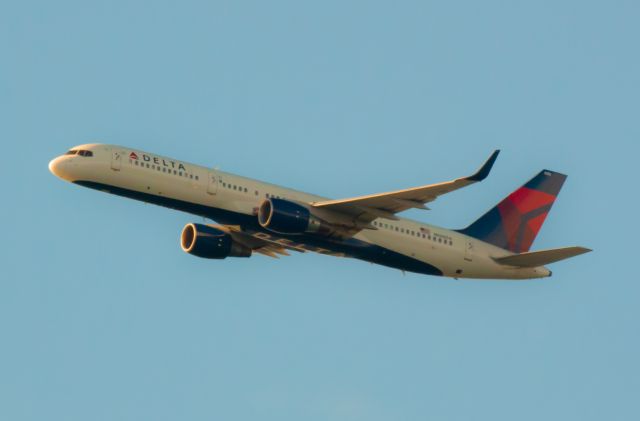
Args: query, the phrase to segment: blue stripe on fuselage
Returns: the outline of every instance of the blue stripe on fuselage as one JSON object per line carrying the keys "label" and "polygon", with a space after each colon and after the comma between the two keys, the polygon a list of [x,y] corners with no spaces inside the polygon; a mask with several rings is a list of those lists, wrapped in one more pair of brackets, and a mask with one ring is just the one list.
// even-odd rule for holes
{"label": "blue stripe on fuselage", "polygon": [[441,276],[442,272],[435,267],[421,261],[380,246],[352,238],[344,240],[337,240],[319,237],[312,235],[290,235],[276,234],[265,229],[260,226],[255,216],[229,211],[222,209],[131,190],[96,182],[80,180],[73,183],[86,187],[141,201],[158,205],[211,219],[226,225],[240,225],[244,231],[265,235],[275,240],[280,239],[286,239],[309,250],[323,252],[316,249],[324,249],[336,254],[342,254],[346,256],[406,271],[431,275]]}

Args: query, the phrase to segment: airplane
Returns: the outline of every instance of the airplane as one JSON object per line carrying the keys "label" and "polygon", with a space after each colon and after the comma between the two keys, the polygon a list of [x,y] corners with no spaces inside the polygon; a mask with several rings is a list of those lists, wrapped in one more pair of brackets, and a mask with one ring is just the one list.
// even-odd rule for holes
{"label": "airplane", "polygon": [[518,280],[549,277],[553,274],[545,265],[592,251],[583,247],[568,247],[536,251],[530,249],[566,178],[564,174],[544,169],[466,228],[451,230],[396,216],[409,209],[429,209],[426,205],[440,196],[481,181],[487,177],[500,151],[496,150],[474,174],[445,182],[389,192],[334,200],[237,175],[122,146],[95,143],[76,146],[49,162],[49,169],[57,177],[81,186],[185,212],[215,221],[219,224],[187,223],[179,236],[182,251],[201,258],[222,259],[229,257],[249,257],[255,253],[277,258],[296,252],[314,252],[333,256],[354,258],[408,272],[454,278]]}

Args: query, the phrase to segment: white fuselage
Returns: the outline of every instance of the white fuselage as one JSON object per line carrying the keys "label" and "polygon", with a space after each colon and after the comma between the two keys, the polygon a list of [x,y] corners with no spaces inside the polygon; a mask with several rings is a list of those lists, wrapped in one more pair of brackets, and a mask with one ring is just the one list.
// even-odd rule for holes
{"label": "white fuselage", "polygon": [[[158,200],[139,199],[171,207],[174,201],[193,204],[193,211],[185,211],[204,216],[200,209],[215,209],[228,216],[222,223],[233,226],[233,215],[245,218],[255,218],[257,208],[267,197],[276,197],[304,203],[317,202],[326,198],[236,175],[137,150],[113,145],[91,144],[79,146],[72,149],[91,151],[92,156],[63,155],[50,162],[50,170],[62,179],[113,193],[120,191],[135,192]],[[550,273],[545,267],[529,268],[519,268],[500,265],[492,259],[513,254],[508,251],[454,231],[408,219],[401,218],[397,221],[380,218],[371,223],[376,229],[366,229],[357,233],[353,239],[383,248],[433,266],[444,276],[458,278],[521,279],[547,277]],[[277,241],[292,242],[278,234],[263,230],[250,233],[258,237]],[[307,249],[327,254],[344,255],[330,247],[313,245]],[[306,241],[302,238],[298,244],[304,248]]]}

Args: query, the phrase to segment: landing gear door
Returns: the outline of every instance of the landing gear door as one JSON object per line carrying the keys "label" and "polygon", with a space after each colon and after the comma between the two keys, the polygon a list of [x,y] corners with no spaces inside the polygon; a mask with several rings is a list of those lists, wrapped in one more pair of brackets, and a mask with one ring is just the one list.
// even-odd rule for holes
{"label": "landing gear door", "polygon": [[111,169],[117,171],[121,170],[122,155],[122,151],[116,150],[112,150],[111,165]]}
{"label": "landing gear door", "polygon": [[217,175],[213,170],[209,170],[211,171],[208,171],[207,193],[211,195],[216,195],[218,187],[218,183],[219,184]]}

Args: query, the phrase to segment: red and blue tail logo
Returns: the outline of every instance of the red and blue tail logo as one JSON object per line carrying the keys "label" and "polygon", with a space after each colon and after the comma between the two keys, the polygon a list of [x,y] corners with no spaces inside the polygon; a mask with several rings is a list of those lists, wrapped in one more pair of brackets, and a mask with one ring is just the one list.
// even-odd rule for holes
{"label": "red and blue tail logo", "polygon": [[473,237],[511,251],[515,253],[521,253],[529,250],[545,220],[567,176],[559,173],[543,170],[526,184],[515,191],[471,225],[460,232]]}

